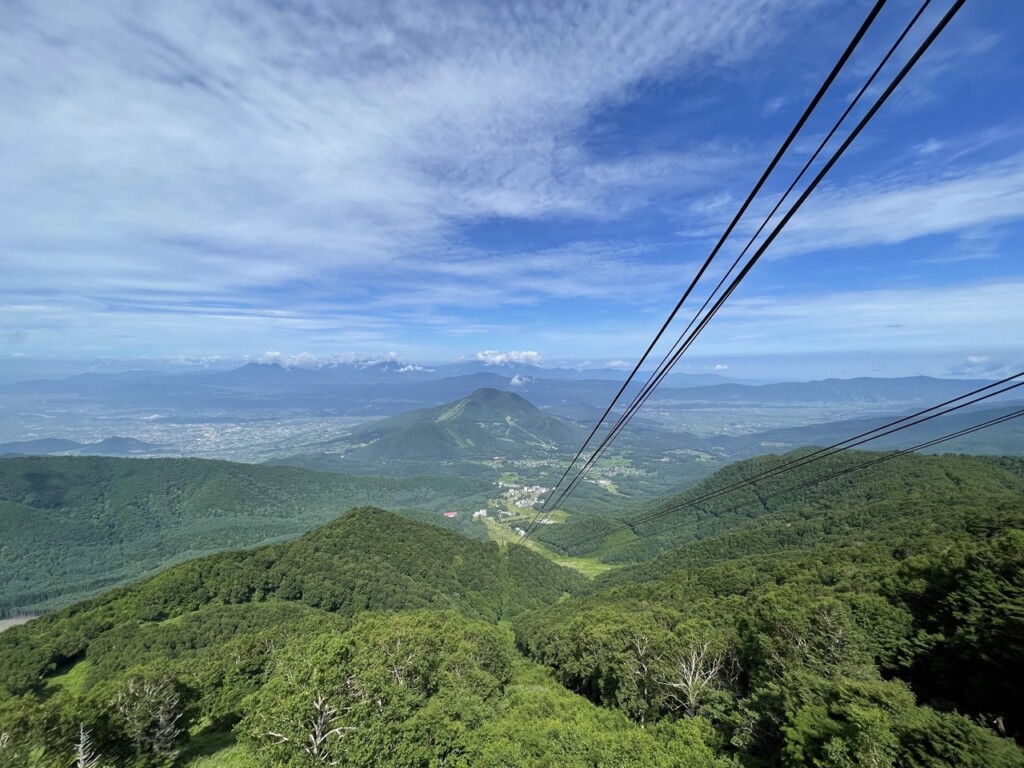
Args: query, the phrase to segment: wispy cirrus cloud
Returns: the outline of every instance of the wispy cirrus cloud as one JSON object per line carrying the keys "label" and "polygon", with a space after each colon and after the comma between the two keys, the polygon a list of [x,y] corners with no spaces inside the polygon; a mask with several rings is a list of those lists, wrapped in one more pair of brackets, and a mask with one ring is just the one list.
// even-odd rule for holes
{"label": "wispy cirrus cloud", "polygon": [[706,153],[608,162],[589,157],[570,136],[596,105],[623,97],[637,80],[693,67],[741,60],[786,6],[779,0],[762,0],[733,10],[696,3],[653,3],[638,11],[626,3],[505,8],[467,2],[456,9],[427,3],[324,6],[177,4],[174,9],[124,4],[15,6],[4,27],[0,68],[5,80],[1,126],[5,160],[4,245],[17,256],[44,253],[55,271],[71,268],[77,278],[117,276],[128,287],[167,280],[186,288],[199,267],[210,286],[267,285],[408,257],[441,242],[455,222],[479,216],[609,215],[621,201],[621,190],[657,184],[666,173],[693,175],[717,162]]}
{"label": "wispy cirrus cloud", "polygon": [[816,295],[781,295],[741,298],[731,303],[699,343],[734,352],[813,351],[825,339],[830,349],[877,350],[880,354],[901,349],[920,351],[932,349],[967,350],[981,346],[1005,350],[1021,350],[1020,333],[1022,314],[1018,297],[1024,294],[1024,281],[1018,279],[976,282],[952,286],[823,292]]}
{"label": "wispy cirrus cloud", "polygon": [[829,248],[898,243],[931,235],[952,233],[975,227],[996,225],[1024,218],[1024,153],[1002,161],[944,174],[936,178],[919,180],[895,179],[869,184],[858,184],[828,189],[812,197],[787,227],[779,241],[778,253],[795,252]]}
{"label": "wispy cirrus cloud", "polygon": [[[758,81],[766,64],[787,64],[794,16],[820,8],[819,0],[670,0],[500,4],[216,2],[70,4],[45,0],[7,5],[0,33],[0,255],[0,331],[21,349],[253,355],[270,348],[328,355],[339,349],[442,358],[447,339],[463,339],[470,349],[543,349],[545,355],[577,353],[583,344],[595,359],[624,356],[646,339],[704,254],[671,234],[681,218],[702,237],[716,232],[777,137],[758,132],[754,114],[780,115],[801,101],[801,90],[766,86],[738,127],[715,113],[730,99],[717,88],[743,78]],[[944,161],[930,174],[890,173],[880,184],[840,179],[816,196],[779,243],[779,254],[903,242],[930,234],[974,232],[1021,218],[1022,159],[967,156],[958,168],[948,162],[957,137],[942,134],[920,159]],[[553,241],[474,238],[471,228],[505,220],[559,231]],[[630,108],[668,83],[702,107],[685,112],[662,107],[634,116]],[[662,144],[633,142],[632,125],[658,124],[677,139]],[[647,227],[650,209],[672,220],[672,228]],[[623,122],[603,134],[594,127],[613,112]],[[995,46],[1001,38],[978,33],[973,39]],[[913,143],[929,147],[927,130]]]}
{"label": "wispy cirrus cloud", "polygon": [[[976,239],[984,229],[1024,219],[1024,154],[1017,154],[1002,160],[951,169],[941,165],[925,169],[913,175],[900,174],[874,181],[824,185],[807,200],[766,254],[766,258],[777,258],[802,253],[877,245],[891,245],[929,236],[964,233]],[[688,237],[705,237],[716,231],[728,207],[715,205],[713,201],[691,206],[695,226],[682,234]]]}

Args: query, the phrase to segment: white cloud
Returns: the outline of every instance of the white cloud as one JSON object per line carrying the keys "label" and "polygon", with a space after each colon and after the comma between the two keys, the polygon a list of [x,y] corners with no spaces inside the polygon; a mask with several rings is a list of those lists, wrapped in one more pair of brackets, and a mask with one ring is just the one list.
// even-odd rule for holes
{"label": "white cloud", "polygon": [[489,365],[508,364],[521,364],[537,366],[542,365],[542,357],[538,352],[532,351],[510,351],[506,352],[488,351],[482,351],[475,354],[475,359]]}
{"label": "white cloud", "polygon": [[955,233],[983,226],[991,226],[1024,219],[1024,153],[1005,160],[924,180],[891,179],[879,183],[834,187],[813,195],[785,229],[771,253],[780,255],[845,247],[900,243],[929,235]]}
{"label": "white cloud", "polygon": [[1024,281],[1018,278],[941,287],[903,288],[825,293],[814,296],[792,296],[776,295],[736,299],[727,304],[695,345],[695,351],[759,353],[841,350],[913,351],[986,347],[1021,351],[1020,328],[1024,327],[1024,306],[1018,298],[1024,295]]}
{"label": "white cloud", "polygon": [[[33,349],[203,355],[304,348],[302,355],[277,354],[283,365],[315,365],[370,356],[393,345],[408,359],[437,359],[448,353],[442,337],[467,336],[464,349],[529,345],[558,354],[625,355],[651,337],[643,312],[680,293],[693,257],[665,259],[666,244],[578,242],[562,247],[490,252],[468,246],[459,238],[462,225],[507,216],[549,223],[557,216],[594,221],[621,220],[663,196],[699,221],[731,214],[736,202],[718,181],[749,160],[750,150],[729,140],[693,139],[684,151],[641,151],[627,159],[598,156],[585,137],[594,114],[628,103],[639,87],[671,78],[702,78],[709,69],[741,65],[780,37],[788,19],[817,0],[652,1],[638,6],[628,0],[507,5],[468,1],[455,11],[443,3],[247,3],[234,10],[217,3],[67,3],[45,0],[7,7],[0,33],[0,150],[5,172],[0,191],[0,325]],[[779,242],[780,252],[890,242],[1013,220],[1021,217],[1024,162],[1020,157],[971,171],[822,190]],[[636,322],[607,318],[530,334],[526,308],[550,300],[611,300],[638,310]]]}
{"label": "white cloud", "polygon": [[[441,308],[498,308],[559,297],[612,298],[644,303],[673,288],[669,267],[642,264],[635,248],[582,243],[570,248],[497,256],[460,245],[460,226],[490,217],[615,219],[668,189],[700,190],[745,158],[734,146],[694,140],[686,151],[638,153],[627,159],[598,158],[586,145],[583,130],[598,110],[628,102],[638,85],[740,64],[778,39],[789,17],[802,7],[786,0],[654,0],[639,7],[626,0],[516,5],[383,2],[297,5],[255,1],[236,8],[189,0],[169,6],[122,2],[71,4],[47,0],[7,7],[0,35],[0,142],[5,181],[0,187],[0,251],[4,252],[3,304],[47,304],[41,316],[17,315],[36,347],[74,345],[78,328],[89,349],[118,348],[117,338],[135,336],[134,347],[169,353],[254,352],[270,343],[314,349],[376,349],[423,316],[448,336],[499,326],[493,319],[446,324]],[[635,280],[617,279],[628,268]]]}
{"label": "white cloud", "polygon": [[339,361],[334,358],[326,358],[305,352],[292,355],[288,355],[275,351],[268,351],[256,359],[256,362],[267,364],[275,364],[287,369],[294,368],[316,368],[329,363]]}
{"label": "white cloud", "polygon": [[441,243],[455,222],[480,216],[615,215],[630,195],[621,194],[685,176],[695,185],[729,159],[731,151],[649,156],[615,162],[595,161],[569,138],[598,105],[624,98],[636,81],[684,69],[740,61],[757,47],[787,4],[780,0],[650,3],[639,13],[623,0],[583,6],[538,5],[519,11],[470,2],[455,12],[440,4],[354,4],[297,8],[251,2],[240,14],[203,3],[151,6],[38,3],[10,10],[0,38],[0,72],[7,83],[0,97],[0,134],[6,159],[0,230],[13,267],[8,284],[44,279],[92,292],[150,289],[213,293],[396,266]]}
{"label": "white cloud", "polygon": [[354,353],[340,354],[314,354],[307,352],[303,352],[295,354],[285,354],[275,351],[268,351],[252,359],[255,363],[276,364],[284,368],[297,368],[314,369],[342,365],[357,367],[365,367],[378,365],[382,363],[393,363],[400,366],[396,371],[400,373],[430,370],[417,364],[405,363],[401,355],[393,351],[383,355],[371,356],[359,355]]}
{"label": "white cloud", "polygon": [[931,138],[921,144],[914,147],[917,152],[923,155],[933,155],[945,149],[946,143],[936,139]]}
{"label": "white cloud", "polygon": [[787,97],[780,96],[768,100],[764,105],[762,109],[762,116],[767,117],[773,116],[780,111],[787,101]]}
{"label": "white cloud", "polygon": [[951,366],[948,371],[948,375],[994,378],[1004,378],[1020,371],[1022,359],[997,358],[987,355],[967,355],[961,363]]}

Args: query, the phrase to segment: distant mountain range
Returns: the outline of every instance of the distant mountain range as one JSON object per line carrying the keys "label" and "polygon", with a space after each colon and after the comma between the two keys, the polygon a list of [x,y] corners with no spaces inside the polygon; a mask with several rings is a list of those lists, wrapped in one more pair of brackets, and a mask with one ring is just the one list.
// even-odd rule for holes
{"label": "distant mountain range", "polygon": [[[575,372],[524,365],[456,364],[429,369],[386,362],[305,369],[252,363],[233,370],[193,374],[172,374],[138,371],[110,374],[84,374],[59,381],[35,380],[0,387],[0,413],[32,410],[51,415],[31,426],[34,433],[51,428],[50,436],[0,444],[0,454],[48,455],[57,454],[132,456],[190,453],[159,433],[158,443],[121,436],[86,444],[62,437],[59,425],[69,412],[110,409],[120,415],[123,430],[143,415],[149,426],[184,424],[190,422],[280,419],[298,416],[327,419],[339,416],[378,420],[330,434],[302,445],[301,440],[255,459],[356,474],[388,474],[398,463],[423,465],[396,472],[433,474],[438,462],[478,461],[498,456],[513,458],[542,457],[576,449],[622,385],[620,372],[611,370]],[[901,414],[960,395],[987,382],[909,377],[892,379],[864,378],[754,385],[729,382],[659,388],[618,443],[635,458],[674,461],[695,451],[716,462],[813,444],[824,445],[855,435]],[[1024,453],[1024,426],[1013,421],[946,447],[963,453]],[[908,445],[905,436],[942,434],[946,424],[968,425],[962,417],[873,444],[884,449]],[[673,381],[694,384],[709,378],[676,376]],[[615,376],[619,378],[573,378],[578,374]],[[748,434],[737,434],[749,422]],[[716,426],[730,434],[714,434]]]}
{"label": "distant mountain range", "polygon": [[[707,440],[710,444],[732,457],[743,458],[768,453],[779,453],[807,445],[827,446],[861,435],[895,420],[891,417],[869,419],[843,420],[797,427],[770,430],[739,436],[720,436]],[[1024,407],[1024,399],[987,406],[977,406],[921,423],[884,437],[872,440],[863,447],[873,450],[889,450],[905,448],[956,432],[987,421],[1005,416]],[[1024,455],[1024,419],[1015,419],[935,446],[930,452],[1002,455]]]}
{"label": "distant mountain range", "polygon": [[[0,402],[21,408],[79,408],[87,404],[124,411],[143,408],[159,418],[174,419],[196,414],[298,414],[359,417],[391,416],[418,408],[428,408],[461,398],[481,387],[517,392],[538,407],[569,418],[595,420],[619,390],[626,374],[615,369],[567,370],[516,364],[491,364],[475,361],[427,368],[390,362],[331,365],[313,369],[287,368],[274,364],[250,363],[234,370],[196,373],[164,373],[149,371],[83,374],[60,380],[37,379],[0,386]],[[979,382],[916,377],[892,379],[866,378],[759,385],[737,383],[712,374],[672,374],[650,399],[661,408],[829,403],[851,408],[895,409],[944,399],[979,386]],[[639,391],[639,382],[626,395]]]}
{"label": "distant mountain range", "polygon": [[691,387],[682,392],[659,390],[652,399],[681,399],[689,402],[771,404],[792,403],[833,403],[846,402],[875,404],[940,402],[990,382],[941,379],[923,376],[896,378],[877,378],[829,379],[818,381],[752,385],[733,383]]}

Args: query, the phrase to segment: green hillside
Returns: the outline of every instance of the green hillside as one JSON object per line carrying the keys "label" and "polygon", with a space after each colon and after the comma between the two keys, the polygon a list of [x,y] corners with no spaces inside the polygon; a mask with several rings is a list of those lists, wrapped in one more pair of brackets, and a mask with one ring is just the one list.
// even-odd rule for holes
{"label": "green hillside", "polygon": [[[117,589],[92,600],[46,616],[0,635],[0,653],[5,659],[0,685],[11,692],[31,688],[39,677],[87,654],[92,642],[112,631],[125,638],[135,636],[150,624],[168,622],[210,605],[220,606],[283,601],[346,616],[369,610],[451,609],[471,618],[495,621],[559,599],[563,593],[580,586],[584,578],[526,550],[519,550],[506,557],[494,543],[471,541],[456,534],[370,507],[353,510],[331,523],[290,542],[248,550],[218,554],[181,564],[137,585]],[[135,658],[130,653],[118,663]]]}
{"label": "green hillside", "polygon": [[[1024,462],[1015,458],[909,457],[786,497],[763,495],[755,516],[711,506],[692,523],[652,523],[617,543],[628,548],[650,540],[661,555],[588,581],[524,549],[506,550],[371,508],[355,510],[292,542],[206,557],[0,634],[0,731],[9,764],[52,768],[69,765],[87,732],[90,748],[114,766],[312,766],[619,766],[975,768],[1024,767],[1024,711],[1015,685],[1024,650]],[[724,479],[783,460],[769,457],[732,468]],[[604,541],[605,557],[620,548]]]}
{"label": "green hillside", "polygon": [[770,552],[708,566],[660,572],[657,578],[607,589],[524,617],[515,624],[519,647],[528,658],[546,665],[561,683],[590,700],[646,724],[695,720],[710,724],[725,752],[740,757],[742,765],[781,766],[1022,766],[1024,754],[1006,735],[1024,738],[1024,713],[1016,683],[1024,652],[1024,532],[1016,528],[981,532],[959,538],[912,536],[891,545],[855,543],[782,554]]}
{"label": "green hillside", "polygon": [[[729,465],[682,493],[673,494],[646,505],[623,507],[617,516],[568,520],[564,525],[544,527],[537,538],[554,550],[575,556],[599,556],[604,562],[641,562],[673,549],[722,535],[756,521],[760,531],[775,530],[773,548],[821,545],[821,534],[830,542],[857,535],[871,538],[896,532],[899,524],[923,531],[933,530],[933,511],[956,512],[960,522],[997,509],[1020,509],[1024,491],[1024,459],[1003,457],[923,456],[911,454],[817,484],[812,481],[871,462],[883,454],[855,451],[841,453],[692,506],[688,502],[775,468],[809,452],[807,448],[781,456],[767,455]],[[613,541],[602,537],[602,532],[629,525],[615,534]],[[898,499],[913,499],[914,506],[897,508]],[[669,510],[676,510],[647,523],[640,520]],[[786,489],[806,485],[792,492]]]}
{"label": "green hillside", "polygon": [[407,511],[407,515],[481,536],[465,519],[451,521],[438,514],[445,509],[477,509],[487,497],[489,486],[482,480],[451,478],[360,478],[281,467],[267,467],[194,459],[123,459],[99,457],[20,457],[0,459],[0,614],[59,607],[105,588],[147,575],[166,565],[213,552],[295,536],[336,517],[348,507],[372,504]]}
{"label": "green hillside", "polygon": [[345,457],[352,461],[393,460],[465,460],[491,457],[496,455],[519,456],[544,451],[565,450],[582,441],[583,431],[577,426],[546,414],[517,394],[483,387],[462,399],[433,408],[412,411],[356,428],[342,440],[355,445]]}
{"label": "green hillside", "polygon": [[0,758],[14,765],[63,766],[71,762],[87,731],[88,749],[115,765],[310,765],[309,736],[319,722],[337,732],[322,742],[322,756],[346,765],[546,766],[555,763],[573,768],[600,765],[719,765],[697,727],[642,731],[620,714],[603,710],[563,690],[543,669],[517,656],[511,633],[495,622],[553,602],[581,583],[580,577],[524,550],[512,553],[374,509],[360,509],[291,543],[240,553],[221,554],[172,568],[161,576],[37,620],[0,636]]}
{"label": "green hillside", "polygon": [[[682,514],[681,520],[650,523],[620,547],[605,545],[606,558],[629,547],[641,558],[647,542],[689,541],[652,560],[604,574],[584,589],[590,594],[520,618],[516,627],[518,643],[527,657],[547,665],[565,686],[593,701],[650,724],[681,717],[707,720],[744,765],[1024,766],[1024,753],[1003,735],[1024,741],[1024,712],[1016,682],[1024,654],[1024,465],[1021,459],[907,456],[858,475],[755,503],[751,518],[724,505]],[[753,468],[777,462],[779,457],[763,457]],[[749,461],[733,469],[741,475],[753,467]],[[836,457],[837,465],[865,457]]]}

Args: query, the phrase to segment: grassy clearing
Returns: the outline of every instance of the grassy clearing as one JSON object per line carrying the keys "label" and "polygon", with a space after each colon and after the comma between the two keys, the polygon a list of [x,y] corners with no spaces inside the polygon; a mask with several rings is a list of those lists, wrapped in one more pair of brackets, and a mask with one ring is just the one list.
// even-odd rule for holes
{"label": "grassy clearing", "polygon": [[509,528],[507,524],[500,524],[490,518],[485,518],[485,523],[489,537],[501,545],[506,545],[518,541],[520,537]]}
{"label": "grassy clearing", "polygon": [[183,768],[247,768],[255,764],[253,757],[245,748],[237,744],[233,733],[222,731],[212,731],[194,736],[190,739],[174,764]]}
{"label": "grassy clearing", "polygon": [[[559,565],[575,569],[587,577],[592,578],[620,566],[615,564],[604,563],[593,557],[570,557],[557,554],[541,544],[531,539],[526,545],[531,550]],[[519,541],[521,537],[504,524],[500,524],[489,518],[485,522],[491,539],[503,545],[511,544]]]}
{"label": "grassy clearing", "polygon": [[593,578],[615,568],[621,565],[601,562],[597,558],[589,557],[571,557],[559,555],[553,552],[531,540],[527,545],[534,551],[559,565],[576,569],[588,578]]}
{"label": "grassy clearing", "polygon": [[78,695],[83,693],[90,665],[89,660],[84,660],[76,663],[65,672],[46,679],[45,684],[45,689],[55,691],[59,688],[63,688],[72,693]]}

